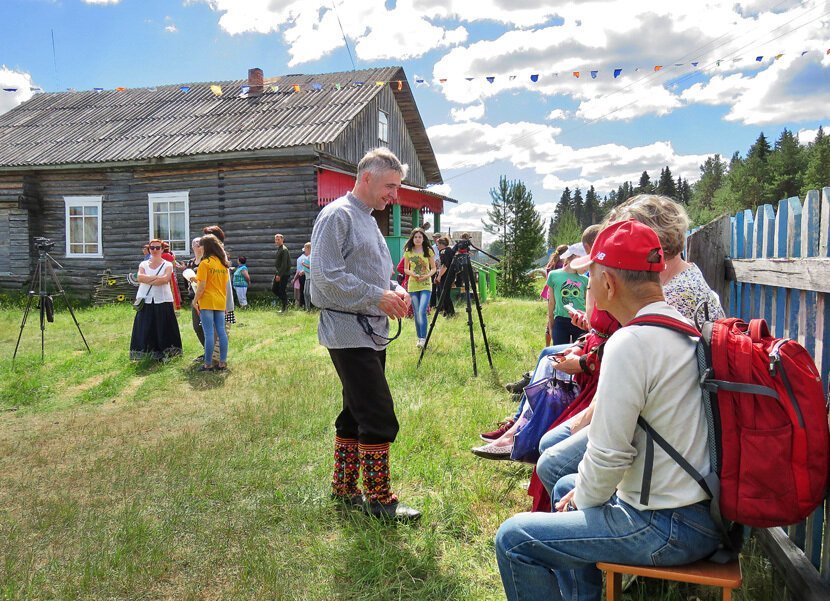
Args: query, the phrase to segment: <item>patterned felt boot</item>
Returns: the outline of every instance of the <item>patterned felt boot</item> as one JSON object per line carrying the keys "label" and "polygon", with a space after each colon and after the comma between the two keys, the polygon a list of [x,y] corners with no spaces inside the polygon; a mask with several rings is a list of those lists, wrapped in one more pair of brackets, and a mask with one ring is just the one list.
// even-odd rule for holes
{"label": "patterned felt boot", "polygon": [[390,487],[389,452],[390,443],[376,444],[368,444],[360,443],[359,447],[364,489],[364,498],[363,509],[369,515],[381,518],[389,518],[404,521],[413,521],[420,518],[420,512],[399,502],[397,496],[392,493]]}
{"label": "patterned felt boot", "polygon": [[335,436],[334,469],[332,481],[332,498],[352,506],[362,506],[362,493],[358,487],[360,463],[358,440],[342,438]]}

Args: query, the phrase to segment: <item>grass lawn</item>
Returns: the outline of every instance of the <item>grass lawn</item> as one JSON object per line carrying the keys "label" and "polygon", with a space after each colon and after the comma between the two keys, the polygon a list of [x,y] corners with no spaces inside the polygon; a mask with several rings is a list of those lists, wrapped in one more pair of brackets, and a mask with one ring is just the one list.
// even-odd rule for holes
{"label": "grass lawn", "polygon": [[[333,422],[340,404],[339,383],[326,351],[316,343],[316,315],[293,311],[281,316],[268,307],[240,311],[230,339],[229,374],[198,373],[192,359],[201,352],[186,309],[178,315],[186,355],[165,364],[131,363],[127,354],[134,311],[127,305],[75,310],[92,352],[88,354],[60,298],[54,323],[46,325],[46,362],[40,362],[40,333],[36,314],[26,326],[15,366],[11,361],[23,310],[18,306],[0,308],[0,599],[435,599],[503,599],[492,542],[498,524],[529,505],[522,486],[531,473],[525,465],[476,459],[468,449],[479,442],[476,435],[515,409],[501,386],[531,367],[544,340],[545,306],[539,302],[501,299],[486,303],[484,312],[495,368],[490,370],[476,322],[479,377],[473,379],[465,313],[450,321],[439,319],[423,364],[418,370],[413,321],[404,321],[402,337],[389,347],[387,370],[402,429],[392,451],[393,485],[403,500],[424,511],[420,526],[389,526],[336,507],[328,498],[333,445]],[[780,599],[765,560],[757,556],[744,564],[749,577],[737,599]],[[630,599],[707,599],[707,591],[656,585],[633,587]]]}

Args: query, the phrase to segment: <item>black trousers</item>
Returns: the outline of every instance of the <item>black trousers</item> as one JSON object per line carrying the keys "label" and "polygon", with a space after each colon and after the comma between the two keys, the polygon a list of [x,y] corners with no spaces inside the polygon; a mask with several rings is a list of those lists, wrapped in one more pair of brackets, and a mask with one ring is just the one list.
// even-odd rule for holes
{"label": "black trousers", "polygon": [[273,281],[273,291],[277,297],[280,301],[283,309],[285,309],[287,305],[287,292],[288,276],[280,276],[280,281]]}
{"label": "black trousers", "polygon": [[400,428],[394,410],[393,399],[385,375],[385,350],[379,351],[369,348],[348,348],[346,349],[328,349],[332,361],[342,384],[343,407],[335,422],[336,434],[342,438],[356,439],[365,444],[393,443]]}

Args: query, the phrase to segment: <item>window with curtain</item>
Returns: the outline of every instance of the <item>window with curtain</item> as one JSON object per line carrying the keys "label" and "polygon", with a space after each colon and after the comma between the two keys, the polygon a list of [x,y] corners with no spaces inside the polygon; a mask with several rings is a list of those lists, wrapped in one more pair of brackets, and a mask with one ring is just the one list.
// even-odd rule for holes
{"label": "window with curtain", "polygon": [[186,256],[190,254],[189,235],[189,191],[185,191],[165,193],[149,193],[149,207],[150,239],[156,238],[169,242],[173,253],[177,255]]}
{"label": "window with curtain", "polygon": [[77,256],[102,256],[102,196],[92,196],[74,197],[64,196],[65,204],[66,256],[70,257]]}

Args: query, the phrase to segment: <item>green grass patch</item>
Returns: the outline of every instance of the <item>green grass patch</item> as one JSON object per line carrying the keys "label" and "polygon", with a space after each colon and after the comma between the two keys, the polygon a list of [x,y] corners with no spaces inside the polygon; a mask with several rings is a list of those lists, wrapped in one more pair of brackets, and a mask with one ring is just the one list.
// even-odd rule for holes
{"label": "green grass patch", "polygon": [[[402,337],[389,347],[387,369],[402,429],[391,458],[395,491],[425,513],[419,526],[387,526],[333,505],[328,499],[334,420],[341,404],[338,380],[325,350],[317,344],[315,313],[276,314],[268,305],[237,312],[239,322],[230,333],[229,373],[199,373],[193,359],[201,353],[186,309],[178,314],[185,355],[166,364],[129,362],[128,346],[134,313],[127,305],[75,310],[92,351],[88,354],[69,314],[59,304],[54,323],[45,326],[45,362],[40,360],[40,332],[37,320],[26,324],[16,362],[11,359],[20,329],[21,306],[0,307],[0,541],[0,599],[227,598],[255,599],[456,600],[503,598],[492,542],[500,522],[529,505],[521,484],[531,476],[527,466],[478,460],[468,450],[478,443],[478,434],[515,409],[501,386],[531,367],[544,340],[545,305],[536,301],[498,299],[483,306],[494,366],[490,368],[474,314],[479,377],[473,378],[466,312],[451,320],[440,319],[420,369],[413,321],[404,321]],[[763,558],[751,561],[742,599],[780,599]],[[705,589],[656,588],[648,583],[632,587],[629,599],[714,599]]]}

